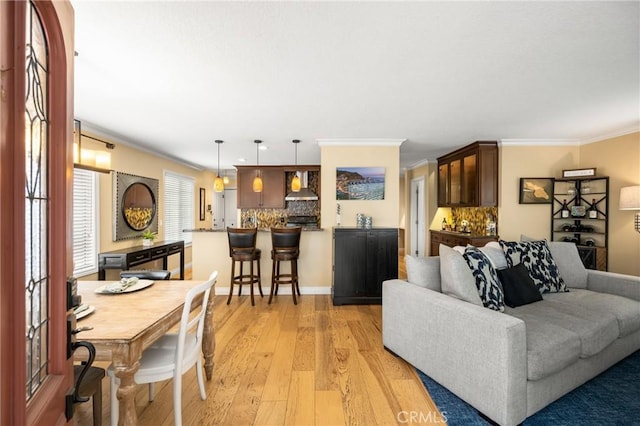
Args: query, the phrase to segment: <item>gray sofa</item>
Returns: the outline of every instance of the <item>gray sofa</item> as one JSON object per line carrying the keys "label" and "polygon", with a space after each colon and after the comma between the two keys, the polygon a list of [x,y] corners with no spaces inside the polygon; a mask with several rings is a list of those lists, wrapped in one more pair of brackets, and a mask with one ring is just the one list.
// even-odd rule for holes
{"label": "gray sofa", "polygon": [[[574,244],[550,242],[548,247],[569,291],[560,293],[543,293],[543,300],[498,312],[442,292],[441,279],[451,279],[451,266],[447,256],[418,258],[407,257],[408,280],[388,280],[383,283],[382,311],[383,315],[383,343],[386,348],[401,357],[451,391],[499,425],[516,425],[563,395],[584,383],[640,348],[640,277],[584,269]],[[497,269],[506,266],[494,246],[490,256]]]}

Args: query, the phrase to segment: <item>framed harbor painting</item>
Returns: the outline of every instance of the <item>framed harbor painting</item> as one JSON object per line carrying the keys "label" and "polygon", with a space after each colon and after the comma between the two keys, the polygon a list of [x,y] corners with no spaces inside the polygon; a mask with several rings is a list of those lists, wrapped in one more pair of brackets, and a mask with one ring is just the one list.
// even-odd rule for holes
{"label": "framed harbor painting", "polygon": [[384,200],[385,178],[385,167],[340,167],[336,169],[336,200]]}

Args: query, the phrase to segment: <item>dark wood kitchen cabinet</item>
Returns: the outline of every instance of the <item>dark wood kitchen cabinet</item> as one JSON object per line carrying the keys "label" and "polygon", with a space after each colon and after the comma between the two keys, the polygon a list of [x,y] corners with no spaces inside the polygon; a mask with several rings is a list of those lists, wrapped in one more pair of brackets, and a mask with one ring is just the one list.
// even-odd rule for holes
{"label": "dark wood kitchen cabinet", "polygon": [[498,149],[496,141],[477,141],[446,155],[438,158],[438,207],[496,207],[498,203]]}
{"label": "dark wood kitchen cabinet", "polygon": [[367,229],[348,227],[335,227],[333,231],[333,265],[332,296],[334,305],[353,304],[380,304],[382,299],[382,281],[398,278],[398,230],[394,228],[375,228]]}
{"label": "dark wood kitchen cabinet", "polygon": [[[283,167],[279,166],[235,166],[237,169],[237,208],[285,208],[285,171]],[[253,191],[253,180],[259,170],[263,181],[263,191],[258,193]]]}

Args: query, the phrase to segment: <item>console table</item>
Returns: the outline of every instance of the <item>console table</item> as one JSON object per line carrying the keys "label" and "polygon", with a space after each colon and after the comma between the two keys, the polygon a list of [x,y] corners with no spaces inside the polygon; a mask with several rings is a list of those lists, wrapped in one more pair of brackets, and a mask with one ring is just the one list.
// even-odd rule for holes
{"label": "console table", "polygon": [[180,254],[180,280],[184,280],[184,241],[164,241],[156,243],[152,246],[137,246],[98,254],[98,280],[105,280],[105,269],[114,269],[127,270],[132,267],[159,259],[163,260],[163,269],[167,270],[168,256],[175,254]]}

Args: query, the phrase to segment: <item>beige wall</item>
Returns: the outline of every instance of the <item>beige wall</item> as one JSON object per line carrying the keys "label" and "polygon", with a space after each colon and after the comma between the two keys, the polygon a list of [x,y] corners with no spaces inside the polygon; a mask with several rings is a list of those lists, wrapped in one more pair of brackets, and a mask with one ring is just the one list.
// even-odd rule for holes
{"label": "beige wall", "polygon": [[[341,209],[341,226],[356,226],[356,213],[361,213],[373,217],[373,227],[389,227],[398,228],[400,221],[400,200],[398,175],[400,175],[399,164],[399,146],[351,146],[323,145],[321,149],[321,179],[322,183],[321,194],[321,222],[323,228],[328,229],[336,226],[336,212],[337,204],[335,191],[336,183],[336,168],[343,167],[385,167],[385,199],[373,201],[340,201]],[[317,244],[314,248],[319,260],[323,263],[326,274],[322,281],[331,286],[332,252],[332,232],[324,231],[322,239],[318,239]]]}
{"label": "beige wall", "polygon": [[[194,220],[195,227],[210,227],[211,218],[207,214],[207,221],[199,222],[199,188],[205,188],[207,192],[206,203],[212,203],[212,196],[214,173],[196,170],[192,168],[170,160],[144,152],[105,137],[93,134],[88,131],[82,130],[83,134],[96,137],[102,140],[112,142],[117,146],[111,151],[111,168],[117,171],[155,179],[159,179],[159,204],[157,213],[159,218],[158,241],[164,240],[162,219],[163,215],[163,175],[165,170],[193,177],[195,181],[194,206]],[[113,241],[113,173],[109,174],[99,174],[100,211],[99,226],[100,237],[99,246],[99,252],[116,250],[141,245],[141,241],[137,239],[118,241]],[[104,145],[87,138],[82,138],[82,148],[99,148],[104,150]],[[174,269],[178,267],[178,256],[170,256],[169,261],[169,268]],[[185,264],[189,264],[191,260],[191,247],[187,246],[185,250]],[[118,272],[109,270],[107,274],[107,279],[116,279]],[[158,268],[162,266],[159,261],[156,265],[152,264],[144,265],[144,268]],[[84,277],[82,279],[95,279],[96,274]]]}
{"label": "beige wall", "polygon": [[550,238],[550,205],[546,204],[535,205],[529,204],[519,204],[519,179],[523,177],[561,177],[561,170],[579,167],[579,146],[501,146],[499,154],[499,184],[498,233],[501,238],[507,240],[519,240],[522,234],[537,238]]}
{"label": "beige wall", "polygon": [[[609,271],[640,276],[640,234],[633,230],[634,211],[619,211],[618,206],[620,188],[625,186],[640,185],[640,133],[636,133],[582,145],[542,146],[501,145],[499,155],[499,213],[498,230],[500,238],[507,240],[518,240],[522,234],[537,238],[550,238],[550,205],[519,205],[519,178],[524,177],[561,177],[562,170],[583,167],[596,167],[598,176],[610,176],[609,225]],[[427,176],[427,217],[432,229],[438,229],[444,215],[448,214],[448,209],[437,209],[437,165],[433,163],[406,171],[406,183],[418,176]],[[405,245],[410,248],[410,233],[406,232]],[[410,205],[410,195],[406,195],[405,208]]]}
{"label": "beige wall", "polygon": [[640,132],[580,146],[580,167],[596,167],[597,175],[610,176],[609,223],[609,270],[616,272],[640,276],[640,233],[636,232],[633,225],[634,211],[619,211],[619,202],[620,188],[627,186],[640,185]]}
{"label": "beige wall", "polygon": [[336,168],[343,167],[385,167],[385,200],[363,201],[358,200],[340,201],[341,209],[341,226],[356,226],[356,213],[362,213],[373,218],[373,225],[380,227],[398,227],[399,221],[399,206],[400,200],[398,179],[399,173],[399,146],[335,146],[321,146],[322,188],[322,227],[334,227],[336,223],[336,210],[337,204],[335,192],[336,182]]}

